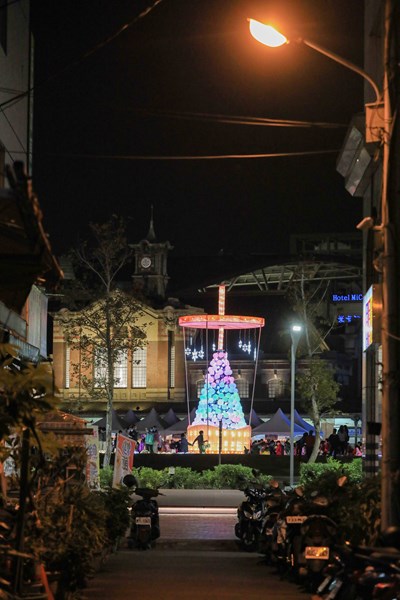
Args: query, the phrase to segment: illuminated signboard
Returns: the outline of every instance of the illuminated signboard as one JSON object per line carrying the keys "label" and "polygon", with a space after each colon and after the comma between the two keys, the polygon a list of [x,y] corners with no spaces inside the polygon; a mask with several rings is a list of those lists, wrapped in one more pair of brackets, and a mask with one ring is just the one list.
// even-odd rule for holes
{"label": "illuminated signboard", "polygon": [[340,294],[332,293],[331,298],[332,302],[339,302],[341,303],[346,302],[362,302],[363,300],[363,294],[356,293]]}
{"label": "illuminated signboard", "polygon": [[354,323],[361,320],[361,315],[357,314],[349,315],[340,314],[338,315],[337,316],[337,322],[340,324]]}
{"label": "illuminated signboard", "polygon": [[374,343],[380,343],[381,323],[382,302],[381,297],[381,286],[377,284],[370,287],[364,297],[363,304],[363,351],[365,351]]}

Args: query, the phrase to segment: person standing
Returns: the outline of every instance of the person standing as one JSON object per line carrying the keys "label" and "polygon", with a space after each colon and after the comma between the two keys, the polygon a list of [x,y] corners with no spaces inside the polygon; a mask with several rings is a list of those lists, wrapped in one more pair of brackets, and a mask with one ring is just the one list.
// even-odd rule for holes
{"label": "person standing", "polygon": [[339,440],[339,451],[341,455],[345,455],[347,450],[348,440],[348,434],[345,429],[343,425],[342,424],[339,428],[338,434]]}
{"label": "person standing", "polygon": [[189,449],[189,443],[186,437],[186,433],[182,433],[179,445],[179,452],[182,453],[188,453]]}
{"label": "person standing", "polygon": [[145,442],[145,447],[147,452],[152,453],[153,453],[154,433],[151,427],[150,429],[146,429]]}
{"label": "person standing", "polygon": [[340,444],[339,436],[338,436],[336,427],[334,428],[327,440],[329,444],[329,455],[335,458],[338,452]]}
{"label": "person standing", "polygon": [[200,429],[199,434],[191,444],[193,446],[196,442],[198,445],[200,455],[206,452],[206,448],[205,444],[209,441],[205,440],[204,439],[204,431]]}

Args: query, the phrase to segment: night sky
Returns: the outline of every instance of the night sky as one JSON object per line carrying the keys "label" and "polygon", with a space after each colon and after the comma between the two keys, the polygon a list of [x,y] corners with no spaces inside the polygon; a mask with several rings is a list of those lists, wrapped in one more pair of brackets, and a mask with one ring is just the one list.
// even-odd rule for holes
{"label": "night sky", "polygon": [[[292,44],[272,51],[249,37],[247,17],[272,21],[286,30],[313,40],[362,66],[362,0],[163,0],[143,18],[135,19],[153,0],[34,0],[32,8],[35,40],[35,94],[33,183],[44,213],[44,223],[54,251],[60,254],[85,233],[88,221],[103,222],[114,212],[128,218],[130,239],[135,242],[146,237],[152,203],[157,238],[170,241],[176,254],[213,254],[223,248],[225,252],[287,254],[290,233],[353,232],[362,215],[362,202],[345,192],[343,179],[335,170],[337,153],[309,156],[212,160],[141,160],[131,157],[285,153],[340,149],[351,117],[363,109],[362,78],[302,45]],[[199,114],[341,123],[344,127],[327,129],[315,126],[305,128],[248,126],[201,120]],[[107,44],[102,43],[128,22],[132,24]]]}

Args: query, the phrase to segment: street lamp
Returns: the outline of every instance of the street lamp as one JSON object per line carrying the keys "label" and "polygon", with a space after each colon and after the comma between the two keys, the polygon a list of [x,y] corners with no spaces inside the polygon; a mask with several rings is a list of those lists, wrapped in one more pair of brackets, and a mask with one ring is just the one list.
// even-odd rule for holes
{"label": "street lamp", "polygon": [[[396,232],[396,217],[391,223],[391,215],[398,215],[398,206],[396,180],[396,172],[397,166],[394,159],[390,162],[390,150],[393,127],[393,122],[391,105],[398,101],[398,94],[394,92],[395,96],[392,101],[390,83],[392,76],[392,45],[394,41],[395,29],[393,25],[395,3],[391,0],[385,0],[384,60],[383,65],[384,77],[382,93],[370,75],[351,62],[309,40],[299,38],[295,41],[302,43],[362,76],[372,87],[376,96],[376,108],[382,100],[384,112],[383,126],[380,131],[380,141],[383,147],[381,203],[381,224],[373,228],[382,232],[383,250],[381,257],[382,287],[382,320],[381,329],[383,376],[382,397],[382,441],[381,486],[382,517],[381,524],[382,531],[391,526],[400,526],[400,512],[398,508],[398,499],[400,492],[400,424],[398,402],[400,391],[400,382],[396,375],[400,359],[398,344],[398,294],[399,269],[397,265]],[[287,38],[275,30],[272,45],[270,39],[274,28],[265,25],[253,19],[249,19],[250,32],[260,43],[274,47],[290,42]],[[281,43],[277,44],[279,38]]]}
{"label": "street lamp", "polygon": [[371,84],[374,90],[377,102],[381,99],[381,94],[377,85],[370,75],[353,63],[344,58],[312,41],[300,37],[290,40],[287,37],[270,25],[265,24],[253,19],[249,19],[249,27],[251,35],[262,44],[273,48],[288,44],[292,41],[296,43],[301,43],[307,46],[360,75]]}
{"label": "street lamp", "polygon": [[299,341],[302,334],[302,327],[296,324],[291,326],[290,332],[292,341],[291,350],[291,390],[290,425],[290,486],[294,486],[294,419],[295,397],[295,366],[296,352]]}

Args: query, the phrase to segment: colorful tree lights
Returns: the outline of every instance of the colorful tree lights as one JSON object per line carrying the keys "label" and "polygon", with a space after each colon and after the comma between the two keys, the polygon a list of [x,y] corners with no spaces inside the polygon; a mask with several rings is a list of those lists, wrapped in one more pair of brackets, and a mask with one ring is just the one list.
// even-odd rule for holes
{"label": "colorful tree lights", "polygon": [[221,349],[213,353],[213,358],[210,363],[205,383],[201,392],[199,403],[193,425],[209,425],[219,427],[219,423],[222,422],[222,429],[238,429],[246,426],[240,399],[226,352]]}

